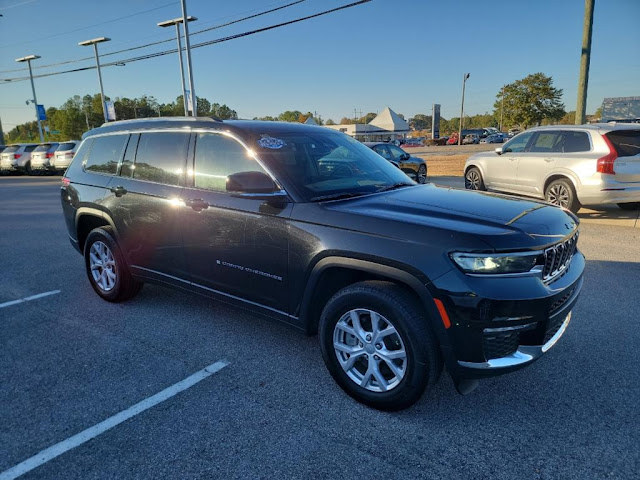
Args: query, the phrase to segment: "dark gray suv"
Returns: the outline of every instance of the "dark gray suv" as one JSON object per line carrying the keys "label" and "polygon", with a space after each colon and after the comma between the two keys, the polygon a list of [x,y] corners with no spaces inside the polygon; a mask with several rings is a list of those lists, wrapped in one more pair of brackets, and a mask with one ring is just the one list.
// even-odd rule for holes
{"label": "dark gray suv", "polygon": [[132,298],[146,281],[176,287],[259,312],[319,336],[322,354],[330,374],[349,395],[373,407],[391,410],[407,407],[417,400],[428,385],[435,383],[444,364],[461,393],[472,391],[480,378],[509,372],[530,364],[555,344],[565,331],[583,282],[584,258],[577,249],[578,221],[572,214],[550,205],[488,193],[449,189],[417,184],[370,149],[346,135],[322,127],[276,122],[225,121],[203,118],[166,118],[109,123],[87,133],[63,180],[60,196],[71,243],[83,254],[89,281],[98,295],[112,302]]}

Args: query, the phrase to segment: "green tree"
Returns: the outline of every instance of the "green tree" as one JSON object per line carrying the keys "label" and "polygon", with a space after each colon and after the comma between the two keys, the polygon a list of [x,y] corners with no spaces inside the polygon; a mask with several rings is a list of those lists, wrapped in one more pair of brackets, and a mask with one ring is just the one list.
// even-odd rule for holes
{"label": "green tree", "polygon": [[278,120],[280,121],[289,122],[299,122],[300,118],[303,115],[301,111],[295,110],[293,111],[286,111],[282,113],[278,116]]}
{"label": "green tree", "polygon": [[335,122],[330,118],[324,123],[327,125],[335,125]]}
{"label": "green tree", "polygon": [[409,124],[412,129],[417,130],[423,130],[430,129],[432,124],[432,117],[429,115],[417,114],[409,120]]}
{"label": "green tree", "polygon": [[[503,124],[508,127],[517,126],[524,128],[535,125],[539,125],[543,120],[558,121],[565,115],[565,107],[561,100],[563,91],[554,87],[552,78],[541,73],[535,73],[504,87],[504,99]],[[494,105],[494,117],[499,118],[502,102],[502,89],[496,96],[496,101]]]}

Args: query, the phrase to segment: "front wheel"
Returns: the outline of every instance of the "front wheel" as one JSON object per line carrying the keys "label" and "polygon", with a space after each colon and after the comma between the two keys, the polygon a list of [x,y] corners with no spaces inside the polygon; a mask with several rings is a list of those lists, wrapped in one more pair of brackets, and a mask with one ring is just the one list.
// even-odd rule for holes
{"label": "front wheel", "polygon": [[427,169],[426,165],[422,164],[421,164],[416,175],[416,179],[417,183],[422,184],[428,183],[427,182]]}
{"label": "front wheel", "polygon": [[410,406],[418,400],[427,386],[435,383],[443,366],[437,343],[428,325],[424,313],[416,301],[403,289],[393,283],[378,281],[365,281],[346,287],[334,295],[325,306],[320,319],[320,343],[324,361],[332,377],[345,392],[360,402],[381,410],[399,410]]}
{"label": "front wheel", "polygon": [[89,234],[85,243],[84,251],[86,271],[91,285],[98,295],[109,302],[120,302],[132,298],[141,290],[142,283],[131,276],[127,265],[114,237],[112,227],[105,226],[94,229]]}
{"label": "front wheel", "polygon": [[616,204],[622,209],[625,210],[635,210],[640,209],[640,202],[633,202],[629,203],[620,203]]}
{"label": "front wheel", "polygon": [[566,179],[558,179],[551,182],[547,187],[545,191],[545,198],[548,202],[569,210],[574,213],[577,213],[581,207],[574,188],[570,181]]}
{"label": "front wheel", "polygon": [[472,167],[467,170],[465,177],[465,188],[471,190],[486,190],[481,173],[477,167]]}

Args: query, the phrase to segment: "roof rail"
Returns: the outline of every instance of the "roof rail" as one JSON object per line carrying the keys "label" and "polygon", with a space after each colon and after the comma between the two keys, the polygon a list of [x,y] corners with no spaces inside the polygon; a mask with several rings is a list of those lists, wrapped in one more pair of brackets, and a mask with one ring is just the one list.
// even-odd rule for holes
{"label": "roof rail", "polygon": [[113,122],[106,122],[101,125],[102,127],[115,124],[130,123],[134,123],[168,121],[181,121],[179,122],[190,121],[194,122],[199,121],[205,121],[222,122],[224,121],[216,117],[203,117],[181,116],[168,116],[166,117],[147,117],[134,119],[120,120]]}

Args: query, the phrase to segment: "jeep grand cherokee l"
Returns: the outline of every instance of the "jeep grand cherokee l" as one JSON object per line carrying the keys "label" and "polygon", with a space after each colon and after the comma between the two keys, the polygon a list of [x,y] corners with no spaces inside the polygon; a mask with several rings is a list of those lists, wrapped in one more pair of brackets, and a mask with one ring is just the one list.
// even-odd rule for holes
{"label": "jeep grand cherokee l", "polygon": [[88,279],[96,293],[109,302],[132,298],[146,281],[172,286],[247,308],[293,325],[311,334],[319,333],[321,352],[330,374],[349,395],[376,408],[392,410],[410,406],[437,379],[444,364],[460,392],[470,391],[480,378],[512,371],[531,363],[552,347],[565,331],[583,282],[584,258],[577,249],[578,219],[563,209],[545,204],[487,193],[419,185],[373,151],[345,134],[321,127],[273,122],[223,121],[198,117],[112,122],[87,133],[63,180],[60,197],[71,242],[84,257]]}

